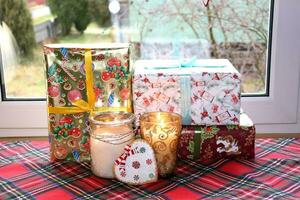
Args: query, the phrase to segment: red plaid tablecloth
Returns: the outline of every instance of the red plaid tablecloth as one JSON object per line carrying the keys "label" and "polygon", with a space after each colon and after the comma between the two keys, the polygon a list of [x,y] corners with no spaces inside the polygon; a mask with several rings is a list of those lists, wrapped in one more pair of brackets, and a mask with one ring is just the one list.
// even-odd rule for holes
{"label": "red plaid tablecloth", "polygon": [[48,150],[48,142],[44,141],[20,142],[0,142],[0,199],[91,199],[203,199],[300,199],[300,138],[297,139],[292,138],[288,139],[260,139],[256,140],[256,159],[251,161],[243,160],[221,160],[211,165],[206,166],[193,161],[179,161],[175,176],[169,179],[161,179],[155,183],[142,186],[130,186],[117,181],[98,178],[91,173],[89,164],[61,163],[49,163]]}

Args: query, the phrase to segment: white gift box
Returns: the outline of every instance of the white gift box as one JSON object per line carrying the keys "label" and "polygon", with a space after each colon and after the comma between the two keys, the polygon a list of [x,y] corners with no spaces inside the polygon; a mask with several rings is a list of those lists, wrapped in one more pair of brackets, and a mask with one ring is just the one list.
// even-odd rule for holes
{"label": "white gift box", "polygon": [[183,125],[216,125],[239,124],[240,110],[241,105],[240,94],[241,76],[228,60],[224,59],[211,59],[197,60],[192,60],[185,62],[181,62],[177,60],[137,60],[134,65],[133,90],[134,111],[138,119],[144,112],[162,111],[179,113],[183,116]]}

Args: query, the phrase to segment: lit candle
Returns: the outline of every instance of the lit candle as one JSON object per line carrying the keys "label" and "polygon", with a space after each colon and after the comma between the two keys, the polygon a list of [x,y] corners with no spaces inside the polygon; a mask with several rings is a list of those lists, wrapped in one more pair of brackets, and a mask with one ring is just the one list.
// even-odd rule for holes
{"label": "lit candle", "polygon": [[177,147],[179,139],[181,128],[181,116],[175,113],[161,112],[150,112],[142,115],[140,119],[141,133],[142,138],[146,140],[150,143],[154,150],[157,161],[158,172],[160,176],[164,177],[170,175],[174,170],[176,166],[177,156]]}
{"label": "lit candle", "polygon": [[120,112],[116,113],[110,112],[106,112],[90,117],[91,126],[92,130],[90,144],[92,161],[91,162],[91,169],[94,174],[100,177],[107,178],[114,178],[113,166],[115,161],[124,151],[125,146],[133,142],[135,136],[133,131],[132,124],[134,117],[132,113],[128,113]]}

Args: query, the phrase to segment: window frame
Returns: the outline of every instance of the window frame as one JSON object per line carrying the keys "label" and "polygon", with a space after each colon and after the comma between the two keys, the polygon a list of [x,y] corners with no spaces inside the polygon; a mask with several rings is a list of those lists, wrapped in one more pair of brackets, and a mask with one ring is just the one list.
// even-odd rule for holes
{"label": "window frame", "polygon": [[[273,6],[273,10],[270,23],[272,23],[269,38],[274,40],[268,44],[270,48],[268,51],[268,63],[267,73],[269,74],[267,83],[269,86],[267,92],[268,96],[257,95],[253,94],[246,95],[242,97],[242,105],[243,109],[253,120],[257,126],[257,133],[300,133],[300,114],[297,109],[300,105],[299,99],[300,89],[299,83],[300,61],[296,52],[300,52],[300,47],[297,36],[300,35],[300,27],[294,26],[300,17],[300,13],[296,11],[300,6],[300,1],[296,0],[280,1],[276,0],[272,0]],[[0,105],[0,137],[21,136],[45,136],[48,134],[47,127],[47,108],[46,101],[41,99],[33,99],[33,101],[24,101],[24,99],[16,98],[17,101],[6,101],[6,98],[2,99],[4,90],[1,90]],[[4,89],[1,84],[0,89]],[[1,79],[3,74],[1,70]]]}
{"label": "window frame", "polygon": [[272,37],[271,61],[269,96],[267,97],[252,97],[242,98],[242,104],[244,109],[250,116],[257,125],[257,131],[261,133],[300,133],[300,113],[297,111],[300,105],[299,98],[299,91],[300,87],[299,83],[300,61],[298,53],[300,50],[300,46],[298,37],[300,33],[300,26],[297,26],[300,13],[296,11],[300,5],[300,1],[295,0],[283,1],[274,1],[274,11]]}

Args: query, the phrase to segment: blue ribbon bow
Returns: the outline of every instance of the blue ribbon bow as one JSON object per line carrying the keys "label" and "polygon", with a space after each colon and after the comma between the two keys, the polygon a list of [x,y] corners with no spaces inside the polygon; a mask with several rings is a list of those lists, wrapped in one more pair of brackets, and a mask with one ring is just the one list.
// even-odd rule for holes
{"label": "blue ribbon bow", "polygon": [[167,66],[156,66],[146,67],[144,68],[148,70],[159,69],[164,69],[187,68],[197,67],[204,68],[223,68],[226,66],[222,65],[202,65],[198,63],[197,64],[197,59],[196,57],[192,57],[190,60],[186,61],[183,60],[178,62],[179,63]]}

